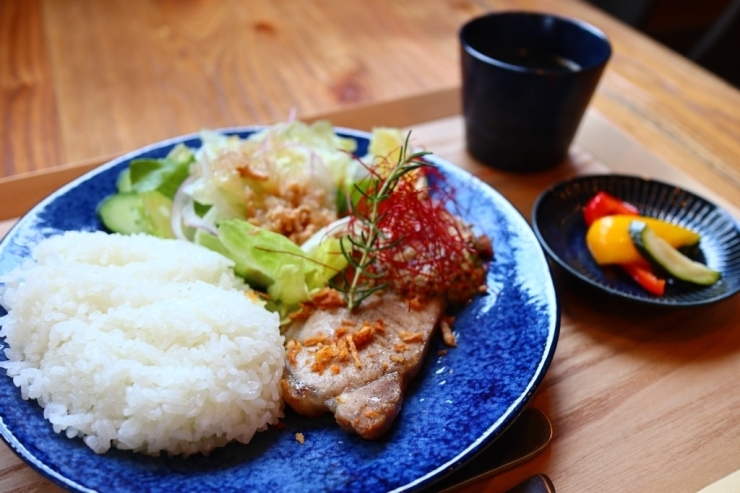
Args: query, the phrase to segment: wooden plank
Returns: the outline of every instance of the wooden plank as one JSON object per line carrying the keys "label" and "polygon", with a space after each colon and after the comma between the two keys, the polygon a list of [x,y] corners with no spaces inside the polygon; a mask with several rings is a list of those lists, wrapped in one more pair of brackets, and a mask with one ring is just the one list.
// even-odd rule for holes
{"label": "wooden plank", "polygon": [[413,143],[423,147],[469,171],[491,185],[509,199],[525,217],[529,219],[536,196],[550,185],[578,174],[616,172],[656,178],[684,187],[713,201],[740,220],[740,186],[732,188],[727,194],[720,192],[714,187],[708,187],[697,181],[695,177],[676,168],[641,146],[635,138],[623,132],[598,112],[593,110],[588,112],[565,163],[551,170],[521,177],[513,174],[499,171],[481,164],[470,156],[464,148],[464,123],[459,115],[413,126]]}
{"label": "wooden plank", "polygon": [[[460,105],[459,91],[452,89],[404,99],[369,105],[356,105],[336,113],[318,114],[306,117],[306,121],[325,119],[339,126],[364,130],[371,130],[373,126],[385,126],[406,127],[416,122],[432,120],[459,113]],[[0,220],[20,216],[49,194],[63,185],[117,156],[108,156],[104,158],[89,160],[49,169],[32,172],[4,178],[0,177]]]}
{"label": "wooden plank", "polygon": [[21,216],[44,198],[57,189],[88,171],[108,160],[99,161],[98,159],[44,170],[40,170],[0,179],[0,220]]}
{"label": "wooden plank", "polygon": [[[740,299],[736,297],[714,306],[685,310],[659,310],[623,303],[582,288],[558,270],[554,271],[562,309],[561,333],[554,360],[532,404],[550,414],[556,434],[550,449],[532,462],[500,476],[462,489],[464,493],[506,491],[527,476],[541,471],[551,476],[558,491],[635,491],[648,492],[681,491],[692,492],[740,468],[738,457],[731,452],[740,438],[740,418],[735,411],[740,402],[733,383],[740,369],[740,354],[734,349],[740,341]],[[643,148],[637,139],[621,131],[597,112],[590,112],[566,163],[546,173],[520,176],[487,168],[469,157],[461,145],[464,129],[459,116],[415,126],[416,142],[471,171],[501,192],[528,219],[538,194],[551,183],[579,174],[616,172],[656,176],[704,195],[740,219],[740,207],[732,204],[740,194],[739,188],[730,196],[723,196]]]}
{"label": "wooden plank", "polygon": [[[466,20],[489,10],[511,9],[548,11],[582,18],[605,30],[614,43],[614,55],[594,101],[594,107],[622,129],[635,135],[644,146],[691,173],[708,166],[728,181],[740,182],[735,156],[740,155],[740,118],[734,108],[740,107],[740,94],[718,78],[582,2],[573,0],[481,0],[473,2],[395,2],[390,0],[346,1],[330,5],[317,0],[301,2],[156,2],[152,0],[130,3],[123,0],[62,2],[38,1],[6,0],[2,17],[9,26],[28,25],[30,29],[2,29],[6,60],[32,58],[31,67],[48,67],[34,75],[32,85],[17,86],[16,70],[0,70],[0,87],[13,87],[0,102],[0,115],[14,115],[13,125],[2,125],[0,145],[4,160],[0,173],[5,175],[119,154],[152,142],[204,128],[275,122],[295,109],[299,117],[335,112],[359,103],[375,103],[459,87],[457,30]],[[34,91],[32,110],[14,95]],[[34,51],[42,39],[55,41]]]}
{"label": "wooden plank", "polygon": [[12,227],[15,223],[17,219],[13,218],[14,219],[9,219],[0,221],[0,239],[3,238]]}
{"label": "wooden plank", "polygon": [[[425,41],[428,36],[451,36],[467,15],[444,2],[428,4],[431,11],[415,21],[414,17],[424,10],[386,1],[325,3],[321,2],[144,2],[80,0],[74,3],[47,1],[44,6],[49,37],[55,40],[51,49],[60,113],[60,127],[64,138],[67,163],[127,151],[158,140],[207,128],[273,122],[285,118],[294,108],[299,116],[330,112],[360,103],[376,102],[449,87],[457,77],[456,52]],[[421,32],[436,14],[445,20],[445,32]],[[125,16],[128,22],[112,22]]]}
{"label": "wooden plank", "polygon": [[61,163],[61,148],[53,83],[46,34],[44,30],[41,0],[0,1],[0,177],[56,165]]}
{"label": "wooden plank", "polygon": [[[436,120],[458,114],[460,109],[460,96],[457,87],[446,90],[378,104],[360,105],[334,113],[320,114],[307,117],[306,122],[325,118],[338,126],[368,130],[375,126],[418,127],[419,122]],[[617,163],[622,171],[637,174],[645,174],[651,167],[649,163],[662,159],[659,155],[643,147],[639,139],[631,136],[609,121],[599,112],[593,109],[588,111],[576,137],[576,144],[586,149],[603,161]],[[116,156],[109,156],[101,160],[93,160],[7,178],[0,178],[0,220],[20,216],[46,196],[66,183]],[[740,207],[740,185],[709,169],[696,173],[692,180],[684,180],[688,187],[699,193],[705,194],[711,190],[724,207]],[[458,153],[452,161],[463,165],[471,161],[460,145],[464,140],[464,131],[461,120],[458,116],[456,126],[444,121],[446,135],[435,135],[436,146],[455,148]],[[653,176],[658,178],[673,179],[681,171],[663,166],[655,168]],[[530,182],[535,186],[542,186],[553,179],[551,172],[533,176]],[[418,129],[411,135],[417,139]]]}

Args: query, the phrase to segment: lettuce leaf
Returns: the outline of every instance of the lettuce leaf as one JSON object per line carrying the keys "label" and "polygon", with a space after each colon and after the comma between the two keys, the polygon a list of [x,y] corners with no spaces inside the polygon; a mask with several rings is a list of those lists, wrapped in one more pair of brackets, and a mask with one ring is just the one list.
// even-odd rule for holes
{"label": "lettuce leaf", "polygon": [[347,263],[340,250],[338,239],[332,239],[321,243],[314,252],[305,252],[297,245],[285,236],[258,227],[246,221],[234,219],[219,222],[217,236],[201,232],[195,238],[197,243],[222,254],[235,262],[234,270],[237,275],[244,277],[248,284],[254,288],[267,291],[273,301],[292,306],[308,300],[312,291],[325,287],[331,278],[346,267]]}
{"label": "lettuce leaf", "polygon": [[348,266],[347,260],[342,252],[340,244],[341,239],[333,238],[324,238],[316,249],[309,253],[310,257],[314,262],[310,263],[309,269],[306,273],[306,281],[307,287],[310,292],[326,287],[332,278]]}
{"label": "lettuce leaf", "polygon": [[173,149],[166,158],[154,159],[139,159],[131,161],[129,171],[130,190],[139,193],[157,191],[172,200],[179,187],[188,176],[190,172],[190,164],[195,160],[193,152],[181,143]]}

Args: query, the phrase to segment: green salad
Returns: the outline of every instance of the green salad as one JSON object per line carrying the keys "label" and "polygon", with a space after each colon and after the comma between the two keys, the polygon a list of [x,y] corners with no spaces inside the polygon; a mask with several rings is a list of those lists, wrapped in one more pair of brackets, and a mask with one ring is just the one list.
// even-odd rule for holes
{"label": "green salad", "polygon": [[163,159],[133,159],[129,167],[119,175],[116,193],[107,197],[99,204],[98,214],[109,231],[125,234],[143,233],[160,237],[187,240],[219,252],[235,262],[234,270],[254,288],[266,293],[269,307],[285,316],[329,283],[330,279],[347,267],[348,261],[342,250],[341,236],[328,234],[331,230],[345,228],[348,209],[361,198],[363,189],[372,178],[365,163],[398,158],[405,136],[397,129],[380,128],[373,131],[367,157],[355,157],[355,140],[337,136],[330,122],[305,123],[293,121],[270,126],[244,139],[211,131],[201,131],[202,146],[196,150],[179,144]]}

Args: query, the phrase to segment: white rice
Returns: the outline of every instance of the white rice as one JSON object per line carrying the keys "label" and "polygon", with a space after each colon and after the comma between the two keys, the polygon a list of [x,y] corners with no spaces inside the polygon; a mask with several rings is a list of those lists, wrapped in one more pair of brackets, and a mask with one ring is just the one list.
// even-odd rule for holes
{"label": "white rice", "polygon": [[71,232],[42,241],[34,250],[35,263],[31,262],[0,278],[0,302],[9,313],[0,319],[0,334],[6,338],[6,362],[0,363],[26,399],[37,399],[56,432],[79,437],[96,453],[105,453],[111,446],[156,455],[161,451],[176,454],[206,453],[233,440],[247,444],[256,433],[283,417],[280,383],[284,365],[284,349],[277,316],[244,294],[248,287],[231,272],[231,260],[204,248],[180,240],[165,240],[143,235],[131,236]]}

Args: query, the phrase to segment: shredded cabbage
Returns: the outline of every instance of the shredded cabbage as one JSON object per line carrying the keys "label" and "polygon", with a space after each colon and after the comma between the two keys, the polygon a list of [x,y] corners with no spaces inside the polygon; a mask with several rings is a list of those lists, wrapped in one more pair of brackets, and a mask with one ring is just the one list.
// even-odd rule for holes
{"label": "shredded cabbage", "polygon": [[[341,251],[340,240],[328,232],[330,225],[340,223],[355,183],[361,183],[368,172],[354,155],[356,143],[353,139],[337,136],[330,122],[321,121],[310,124],[294,120],[266,127],[244,139],[208,130],[201,131],[202,146],[197,151],[178,144],[164,159],[145,159],[136,161],[119,177],[119,193],[149,194],[162,200],[142,200],[142,207],[158,207],[157,211],[142,210],[144,216],[154,218],[151,234],[188,240],[223,254],[235,262],[235,272],[256,288],[265,290],[271,298],[271,304],[284,314],[310,298],[311,293],[326,286],[331,278],[347,267],[347,261]],[[372,163],[376,158],[373,154],[387,156],[401,148],[404,135],[397,129],[380,128],[374,131],[369,148],[372,154],[361,159]],[[169,207],[169,215],[162,212],[163,203]]]}

